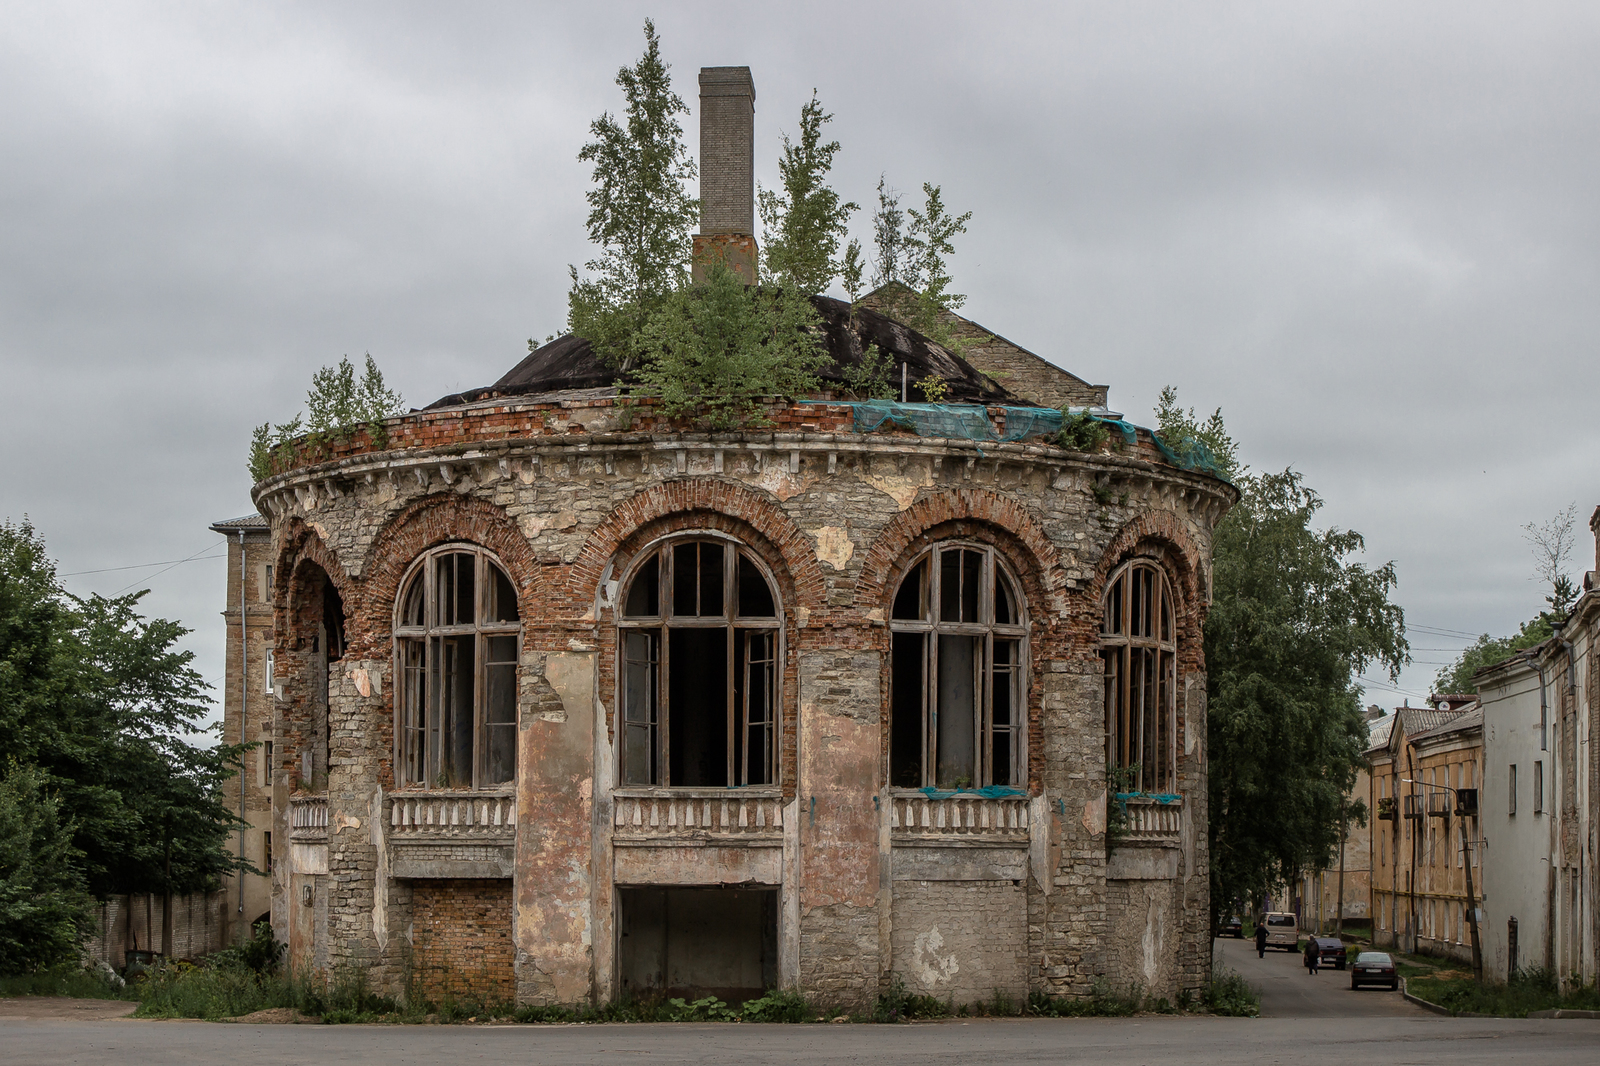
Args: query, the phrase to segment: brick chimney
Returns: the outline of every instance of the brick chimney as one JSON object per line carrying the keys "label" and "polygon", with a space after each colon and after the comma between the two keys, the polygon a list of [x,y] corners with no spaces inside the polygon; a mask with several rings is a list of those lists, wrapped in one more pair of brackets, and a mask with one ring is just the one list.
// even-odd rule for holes
{"label": "brick chimney", "polygon": [[756,282],[757,247],[754,231],[755,205],[753,166],[754,87],[749,67],[703,67],[700,72],[700,168],[701,232],[693,235],[693,281],[703,281],[712,263],[723,262],[750,285]]}

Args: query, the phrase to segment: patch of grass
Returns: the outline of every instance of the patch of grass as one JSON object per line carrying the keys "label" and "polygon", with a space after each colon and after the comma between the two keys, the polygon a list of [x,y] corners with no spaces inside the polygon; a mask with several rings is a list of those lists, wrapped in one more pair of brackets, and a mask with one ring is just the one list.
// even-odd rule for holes
{"label": "patch of grass", "polygon": [[72,965],[62,965],[31,973],[0,977],[0,997],[33,996],[63,997],[131,1001],[138,998],[134,989],[113,983],[97,972]]}
{"label": "patch of grass", "polygon": [[1214,975],[1203,991],[1202,1002],[1206,1011],[1215,1015],[1237,1017],[1258,1017],[1260,1012],[1259,994],[1236,971],[1225,971]]}
{"label": "patch of grass", "polygon": [[930,995],[910,992],[899,973],[891,973],[889,987],[877,997],[870,1019],[876,1022],[889,1023],[947,1017],[956,1013],[953,1004],[942,1002]]}
{"label": "patch of grass", "polygon": [[1534,1011],[1557,1009],[1600,1010],[1600,985],[1592,984],[1573,987],[1563,994],[1553,973],[1542,968],[1520,970],[1508,983],[1479,983],[1469,975],[1458,973],[1441,974],[1407,980],[1407,990],[1413,995],[1446,1008],[1455,1014],[1470,1013],[1522,1018]]}

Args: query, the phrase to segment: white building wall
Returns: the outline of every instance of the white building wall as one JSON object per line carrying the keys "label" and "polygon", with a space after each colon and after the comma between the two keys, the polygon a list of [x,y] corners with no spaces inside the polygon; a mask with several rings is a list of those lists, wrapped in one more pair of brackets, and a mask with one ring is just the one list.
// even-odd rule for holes
{"label": "white building wall", "polygon": [[[1493,980],[1506,980],[1511,963],[1508,939],[1509,919],[1518,920],[1518,967],[1549,966],[1549,927],[1546,921],[1551,885],[1551,817],[1549,813],[1551,751],[1541,747],[1539,676],[1530,663],[1496,673],[1479,688],[1484,714],[1484,769],[1479,821],[1487,844],[1482,851],[1485,919],[1481,932],[1485,976]],[[1544,804],[1536,805],[1533,790],[1536,763],[1544,766]],[[1517,766],[1515,815],[1512,811],[1511,766]]]}

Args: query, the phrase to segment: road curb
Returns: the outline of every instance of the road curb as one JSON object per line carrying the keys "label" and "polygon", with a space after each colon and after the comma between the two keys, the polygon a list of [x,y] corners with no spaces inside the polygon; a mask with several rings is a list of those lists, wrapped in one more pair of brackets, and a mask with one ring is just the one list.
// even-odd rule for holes
{"label": "road curb", "polygon": [[1554,1009],[1531,1012],[1526,1016],[1530,1019],[1600,1019],[1600,1011],[1569,1009]]}
{"label": "road curb", "polygon": [[1408,979],[1401,977],[1401,992],[1404,999],[1424,1009],[1443,1016],[1450,1017],[1454,1016],[1450,1010],[1442,1006],[1423,999],[1410,993],[1408,987]]}

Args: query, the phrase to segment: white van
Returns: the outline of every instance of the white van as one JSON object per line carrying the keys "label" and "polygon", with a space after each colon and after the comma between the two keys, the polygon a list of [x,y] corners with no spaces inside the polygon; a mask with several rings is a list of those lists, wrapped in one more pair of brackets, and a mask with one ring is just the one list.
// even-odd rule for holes
{"label": "white van", "polygon": [[1282,948],[1292,952],[1298,950],[1299,933],[1296,915],[1288,912],[1269,912],[1264,917],[1263,921],[1267,931],[1267,946]]}

